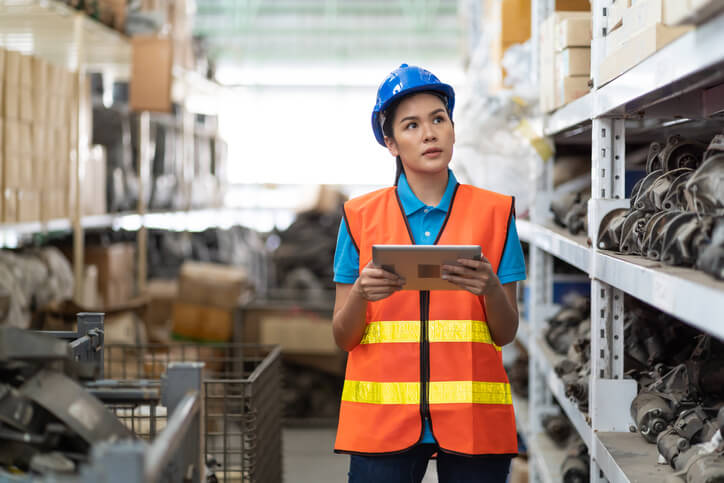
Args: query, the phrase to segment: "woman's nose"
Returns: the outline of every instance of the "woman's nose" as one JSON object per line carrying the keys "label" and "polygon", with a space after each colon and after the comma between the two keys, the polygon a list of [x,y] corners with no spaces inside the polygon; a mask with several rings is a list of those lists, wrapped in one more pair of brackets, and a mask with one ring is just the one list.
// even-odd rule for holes
{"label": "woman's nose", "polygon": [[437,139],[436,136],[435,132],[432,126],[426,123],[423,128],[423,137],[425,142],[435,141]]}

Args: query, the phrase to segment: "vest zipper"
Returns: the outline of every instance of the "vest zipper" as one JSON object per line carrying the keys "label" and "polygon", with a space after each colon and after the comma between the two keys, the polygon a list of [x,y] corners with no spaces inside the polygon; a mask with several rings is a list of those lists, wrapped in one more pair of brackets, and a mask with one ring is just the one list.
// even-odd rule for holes
{"label": "vest zipper", "polygon": [[420,291],[420,298],[421,337],[420,352],[421,376],[421,414],[423,425],[423,432],[425,421],[430,419],[428,395],[428,387],[430,375],[429,348],[428,330],[429,308],[429,291]]}

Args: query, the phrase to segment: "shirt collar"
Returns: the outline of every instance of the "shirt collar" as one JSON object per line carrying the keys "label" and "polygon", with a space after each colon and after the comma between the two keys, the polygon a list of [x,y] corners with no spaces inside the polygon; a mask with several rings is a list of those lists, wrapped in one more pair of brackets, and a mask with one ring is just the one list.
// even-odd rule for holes
{"label": "shirt collar", "polygon": [[[404,173],[401,173],[398,181],[397,190],[404,213],[408,216],[427,206],[418,199],[410,187]],[[452,171],[448,168],[448,180],[446,188],[441,201],[433,208],[447,213],[450,206],[455,188],[458,183]]]}

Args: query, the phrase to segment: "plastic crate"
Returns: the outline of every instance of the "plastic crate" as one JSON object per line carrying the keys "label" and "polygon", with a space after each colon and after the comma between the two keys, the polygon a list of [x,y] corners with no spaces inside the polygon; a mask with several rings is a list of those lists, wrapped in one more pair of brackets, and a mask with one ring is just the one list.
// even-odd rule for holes
{"label": "plastic crate", "polygon": [[[171,362],[204,362],[204,447],[208,469],[214,472],[218,481],[274,483],[282,480],[281,424],[282,414],[281,377],[281,356],[279,347],[248,344],[221,344],[176,343],[170,344],[121,345],[107,343],[104,348],[104,377],[111,379],[159,379]],[[165,415],[162,408],[117,405],[113,409],[139,436],[153,438],[156,432],[163,428]]]}

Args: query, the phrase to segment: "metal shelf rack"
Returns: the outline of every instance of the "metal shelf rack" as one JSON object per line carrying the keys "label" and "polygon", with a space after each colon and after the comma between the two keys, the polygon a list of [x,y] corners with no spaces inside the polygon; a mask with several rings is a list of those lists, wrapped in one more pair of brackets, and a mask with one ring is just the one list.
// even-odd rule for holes
{"label": "metal shelf rack", "polygon": [[[115,79],[128,79],[131,70],[132,46],[128,37],[92,19],[84,13],[56,0],[0,0],[0,46],[42,58],[47,61],[75,72],[76,84],[80,87],[87,72],[100,72]],[[78,299],[83,285],[83,237],[85,229],[109,227],[138,231],[137,270],[139,291],[145,288],[147,269],[146,264],[147,228],[159,228],[179,231],[219,226],[230,226],[229,220],[239,220],[238,215],[228,209],[188,210],[165,213],[148,213],[141,197],[136,211],[131,213],[83,216],[80,189],[75,189],[75,211],[69,218],[28,223],[0,224],[0,246],[14,246],[21,236],[59,231],[73,231],[75,295]],[[193,145],[194,113],[216,114],[223,104],[225,91],[223,87],[196,74],[180,70],[173,70],[172,99],[185,107],[183,126],[185,165],[193,166],[194,149]],[[140,116],[139,169],[140,191],[148,181],[143,173],[148,173],[152,154],[149,147],[150,115],[146,112]],[[73,177],[75,186],[84,186],[82,162],[85,158],[84,145],[87,141],[79,138],[74,147]],[[184,173],[183,178],[190,178],[189,173]],[[76,115],[79,123],[86,122]]]}
{"label": "metal shelf rack", "polygon": [[[630,404],[637,392],[636,381],[623,379],[623,343],[624,293],[629,294],[713,336],[724,339],[721,315],[724,311],[724,282],[692,269],[665,266],[641,257],[624,256],[601,250],[591,245],[590,240],[596,240],[599,222],[605,214],[616,208],[629,208],[624,189],[627,134],[638,141],[651,135],[651,125],[677,118],[710,121],[714,110],[707,102],[707,89],[724,83],[724,12],[707,20],[609,83],[601,86],[598,81],[598,64],[605,56],[605,16],[611,4],[611,0],[592,0],[593,33],[591,70],[594,88],[589,94],[544,117],[544,133],[560,142],[587,137],[591,147],[592,198],[588,205],[589,230],[584,236],[573,236],[552,224],[547,204],[552,188],[552,160],[546,163],[537,187],[538,202],[531,215],[532,221],[517,220],[520,239],[530,244],[529,275],[531,295],[528,331],[518,339],[529,341],[529,400],[528,443],[531,453],[530,481],[561,481],[559,471],[542,431],[541,418],[556,409],[553,403],[557,401],[589,449],[591,456],[591,482],[661,482],[672,470],[667,466],[657,464],[657,449],[638,434],[631,432]],[[554,258],[560,259],[588,274],[591,280],[591,371],[588,413],[583,413],[565,394],[562,382],[553,369],[558,359],[541,338],[544,321],[554,311],[552,279]],[[553,0],[533,0],[533,32],[538,32],[538,24],[553,11]],[[638,132],[636,122],[646,126],[646,131]]]}

